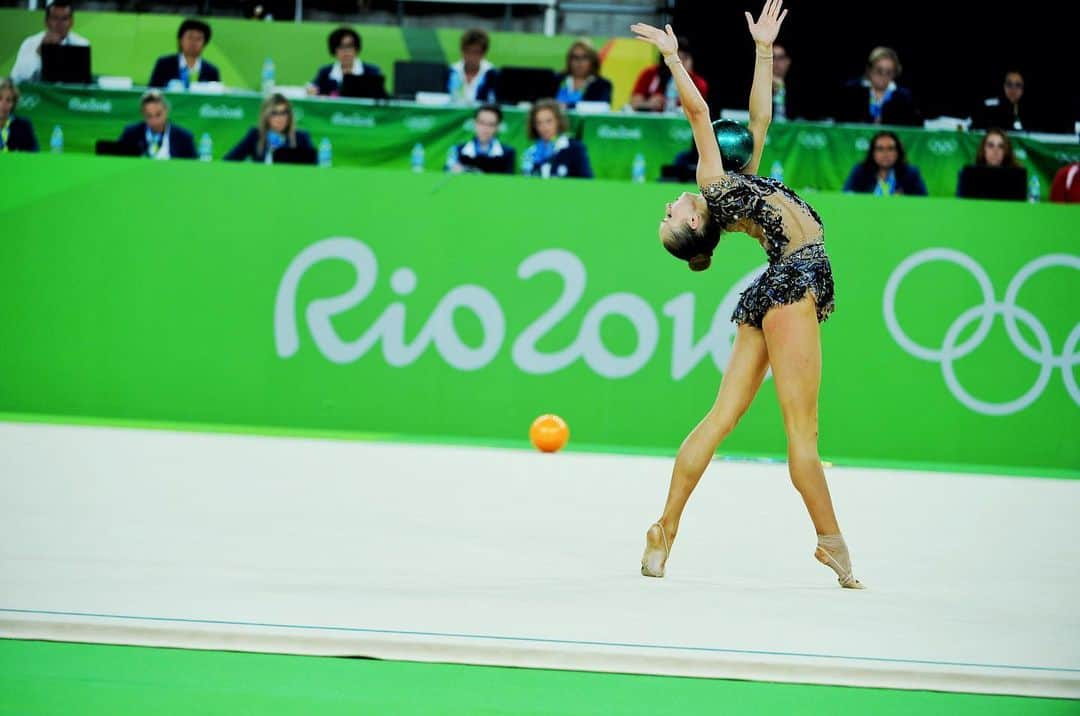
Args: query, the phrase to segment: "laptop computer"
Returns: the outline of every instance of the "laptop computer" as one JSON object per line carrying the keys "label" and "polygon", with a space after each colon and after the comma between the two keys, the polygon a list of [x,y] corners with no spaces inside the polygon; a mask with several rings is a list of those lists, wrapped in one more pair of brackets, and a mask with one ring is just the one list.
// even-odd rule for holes
{"label": "laptop computer", "polygon": [[492,174],[511,174],[515,173],[516,169],[509,155],[496,156],[498,157],[483,156],[460,158],[466,171],[473,171]]}
{"label": "laptop computer", "polygon": [[1026,199],[1028,177],[1026,169],[1019,167],[994,167],[982,165],[967,165],[961,171],[958,186],[958,196],[969,198],[978,198],[1022,201]]}
{"label": "laptop computer", "polygon": [[396,61],[394,65],[394,93],[396,97],[410,99],[414,98],[419,92],[446,93],[448,86],[449,67],[443,63],[411,61]]}
{"label": "laptop computer", "polygon": [[139,147],[128,143],[123,143],[111,140],[98,140],[95,144],[95,154],[101,156],[119,156],[136,157],[144,155]]}
{"label": "laptop computer", "polygon": [[364,74],[362,75],[344,75],[339,94],[344,97],[379,99],[389,99],[385,86],[385,77],[381,75]]}
{"label": "laptop computer", "polygon": [[514,67],[504,67],[499,69],[497,80],[496,96],[500,104],[517,104],[523,102],[534,102],[540,98],[554,97],[556,88],[556,75],[553,70],[544,68]]}
{"label": "laptop computer", "polygon": [[312,147],[280,147],[273,152],[273,163],[278,164],[308,164],[313,165],[317,164],[317,151]]}
{"label": "laptop computer", "polygon": [[42,74],[42,81],[75,84],[91,84],[91,70],[90,47],[52,44],[43,44],[41,48]]}

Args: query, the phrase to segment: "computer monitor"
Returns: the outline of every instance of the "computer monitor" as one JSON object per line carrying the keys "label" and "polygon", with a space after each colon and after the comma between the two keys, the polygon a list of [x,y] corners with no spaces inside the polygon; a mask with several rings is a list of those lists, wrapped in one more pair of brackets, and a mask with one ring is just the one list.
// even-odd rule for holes
{"label": "computer monitor", "polygon": [[52,44],[43,44],[41,48],[42,76],[42,82],[52,82],[78,84],[91,84],[91,72],[90,47]]}
{"label": "computer monitor", "polygon": [[541,98],[554,97],[556,89],[556,76],[553,70],[542,68],[514,67],[504,67],[499,69],[497,80],[496,95],[499,102],[503,104],[517,104],[523,102],[534,102]]}
{"label": "computer monitor", "polygon": [[312,165],[317,164],[317,154],[315,149],[311,147],[280,147],[273,152],[273,163],[278,164],[308,164]]}
{"label": "computer monitor", "polygon": [[367,73],[362,75],[345,75],[341,84],[340,95],[344,97],[358,98],[387,99],[388,95],[385,88],[385,76]]}
{"label": "computer monitor", "polygon": [[143,153],[138,146],[128,143],[124,143],[111,140],[98,140],[95,144],[95,154],[102,156],[120,156],[135,157],[142,156]]}
{"label": "computer monitor", "polygon": [[394,65],[394,93],[396,97],[411,99],[421,92],[446,93],[448,86],[449,67],[445,63],[405,61],[397,61]]}
{"label": "computer monitor", "polygon": [[995,167],[983,165],[968,165],[963,168],[960,175],[958,195],[967,198],[978,198],[1012,200],[1025,200],[1027,190],[1027,171],[1022,167]]}

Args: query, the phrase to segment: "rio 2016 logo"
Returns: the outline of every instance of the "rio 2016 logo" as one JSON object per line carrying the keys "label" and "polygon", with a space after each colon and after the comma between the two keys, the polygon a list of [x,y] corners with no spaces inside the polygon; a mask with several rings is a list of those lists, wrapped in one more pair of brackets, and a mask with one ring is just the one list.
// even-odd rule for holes
{"label": "rio 2016 logo", "polygon": [[[342,295],[310,301],[303,312],[312,340],[325,358],[341,364],[357,361],[381,341],[382,355],[388,364],[400,367],[413,363],[432,345],[448,365],[463,371],[476,371],[492,363],[503,349],[506,338],[506,317],[499,299],[486,288],[476,285],[455,286],[444,295],[412,342],[405,341],[406,303],[397,300],[389,304],[362,336],[350,342],[343,341],[332,325],[332,318],[360,305],[370,294],[379,278],[378,260],[370,247],[353,237],[332,237],[316,242],[302,251],[288,266],[279,285],[273,310],[276,353],[285,360],[300,350],[296,300],[299,284],[307,271],[324,260],[350,263],[356,272],[356,282]],[[586,267],[574,253],[559,249],[547,249],[528,256],[518,265],[517,276],[524,281],[544,272],[555,272],[564,281],[561,296],[513,339],[510,356],[517,368],[529,374],[547,374],[562,370],[580,360],[599,376],[612,379],[625,378],[638,372],[655,356],[659,342],[659,321],[653,308],[640,296],[622,291],[601,297],[588,310],[573,342],[561,350],[543,353],[536,345],[571,313],[585,294],[587,279]],[[687,291],[664,303],[661,312],[672,320],[671,376],[677,380],[683,378],[709,354],[718,369],[726,368],[736,328],[729,320],[740,294],[763,269],[763,265],[737,280],[715,310],[708,332],[698,340],[694,340],[695,297]],[[608,316],[618,316],[629,322],[636,335],[636,348],[628,355],[616,355],[604,344],[599,327]],[[483,337],[479,346],[468,346],[456,332],[452,316],[459,310],[470,311],[479,320]],[[402,266],[391,274],[389,284],[394,293],[404,298],[414,291],[419,279],[413,270]]]}
{"label": "rio 2016 logo", "polygon": [[[1080,257],[1068,254],[1049,254],[1030,261],[1015,274],[1006,288],[1004,300],[999,302],[989,276],[984,268],[968,255],[952,249],[933,248],[917,252],[903,261],[893,272],[886,285],[884,296],[884,319],[890,333],[903,349],[916,358],[940,363],[946,386],[956,399],[972,410],[987,415],[1008,415],[1026,409],[1045,391],[1055,367],[1060,369],[1066,390],[1073,400],[1080,406],[1080,390],[1072,370],[1080,361],[1077,348],[1080,343],[1080,321],[1071,330],[1059,355],[1055,353],[1049,334],[1042,322],[1029,311],[1017,304],[1017,297],[1022,287],[1031,276],[1048,267],[1062,267],[1080,270]],[[982,294],[983,303],[960,313],[946,331],[940,348],[923,346],[911,340],[900,325],[896,315],[896,294],[903,279],[916,267],[937,261],[953,263],[967,270],[976,281]],[[1017,351],[1040,367],[1039,374],[1031,388],[1021,396],[1010,401],[999,403],[988,402],[975,397],[959,382],[954,365],[956,361],[978,349],[986,338],[997,315],[1001,315],[1009,337]],[[1018,329],[1018,322],[1024,324],[1036,338],[1039,347],[1031,346]],[[961,334],[973,321],[979,321],[976,331],[965,341],[958,343]]]}

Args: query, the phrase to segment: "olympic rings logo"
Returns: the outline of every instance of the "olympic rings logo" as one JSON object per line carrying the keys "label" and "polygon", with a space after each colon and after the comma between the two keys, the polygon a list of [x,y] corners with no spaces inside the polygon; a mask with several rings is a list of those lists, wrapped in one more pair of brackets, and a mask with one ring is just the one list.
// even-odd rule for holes
{"label": "olympic rings logo", "polygon": [[[1033,260],[1021,268],[1008,285],[1003,302],[997,302],[989,276],[980,264],[962,252],[941,248],[934,248],[917,252],[903,261],[893,272],[886,285],[884,296],[884,318],[891,335],[908,353],[923,360],[939,362],[948,388],[959,401],[972,410],[987,415],[1009,415],[1029,407],[1044,391],[1055,368],[1060,368],[1066,389],[1071,398],[1080,406],[1080,388],[1073,374],[1073,366],[1080,363],[1077,347],[1080,342],[1080,321],[1073,327],[1066,340],[1060,355],[1054,353],[1049,334],[1041,322],[1030,312],[1016,304],[1017,295],[1026,281],[1034,274],[1046,268],[1058,266],[1080,270],[1080,257],[1069,254],[1049,254]],[[978,284],[983,296],[983,303],[960,313],[947,330],[940,349],[924,347],[911,340],[898,323],[895,308],[896,293],[902,280],[916,267],[935,261],[944,261],[956,264],[969,271]],[[1015,348],[1027,358],[1040,366],[1040,372],[1032,388],[1016,399],[1002,403],[987,402],[974,397],[961,385],[956,375],[954,363],[979,347],[990,331],[995,315],[1003,315],[1007,332]],[[1016,327],[1019,320],[1036,336],[1038,347],[1031,347]],[[958,338],[967,326],[976,320],[980,322],[973,335],[958,346]]]}
{"label": "olympic rings logo", "polygon": [[435,117],[423,115],[421,116],[413,116],[406,119],[404,123],[407,129],[412,132],[417,133],[430,131],[435,125],[436,121]]}
{"label": "olympic rings logo", "polygon": [[825,134],[820,132],[801,132],[798,136],[798,143],[802,146],[809,149],[822,149],[828,146],[828,140]]}
{"label": "olympic rings logo", "polygon": [[928,148],[933,154],[941,156],[941,155],[954,154],[958,151],[958,144],[955,140],[947,139],[933,139],[928,142]]}
{"label": "olympic rings logo", "polygon": [[669,130],[669,138],[673,140],[681,143],[690,141],[692,138],[692,129],[680,126],[678,127],[674,127]]}

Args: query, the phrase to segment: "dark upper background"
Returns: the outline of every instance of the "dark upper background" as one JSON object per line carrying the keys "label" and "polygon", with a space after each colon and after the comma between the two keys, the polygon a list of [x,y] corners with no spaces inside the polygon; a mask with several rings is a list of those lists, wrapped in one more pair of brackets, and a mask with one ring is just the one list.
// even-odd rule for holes
{"label": "dark upper background", "polygon": [[[1025,75],[1025,93],[1022,102],[1043,131],[1072,132],[1080,113],[1080,78],[1076,61],[1080,53],[1080,21],[1066,9],[1074,3],[1018,3],[926,2],[851,2],[847,0],[790,0],[784,4],[790,11],[778,38],[794,59],[787,81],[791,98],[806,109],[807,118],[829,117],[832,94],[845,80],[861,76],[870,50],[881,44],[897,50],[904,70],[897,83],[912,90],[924,117],[969,116],[981,101],[1000,92],[1005,69],[1016,66]],[[691,40],[696,68],[709,79],[712,108],[746,108],[754,61],[753,48],[742,12],[749,9],[756,17],[762,4],[724,0],[677,0],[673,25],[677,34],[684,34]]]}

